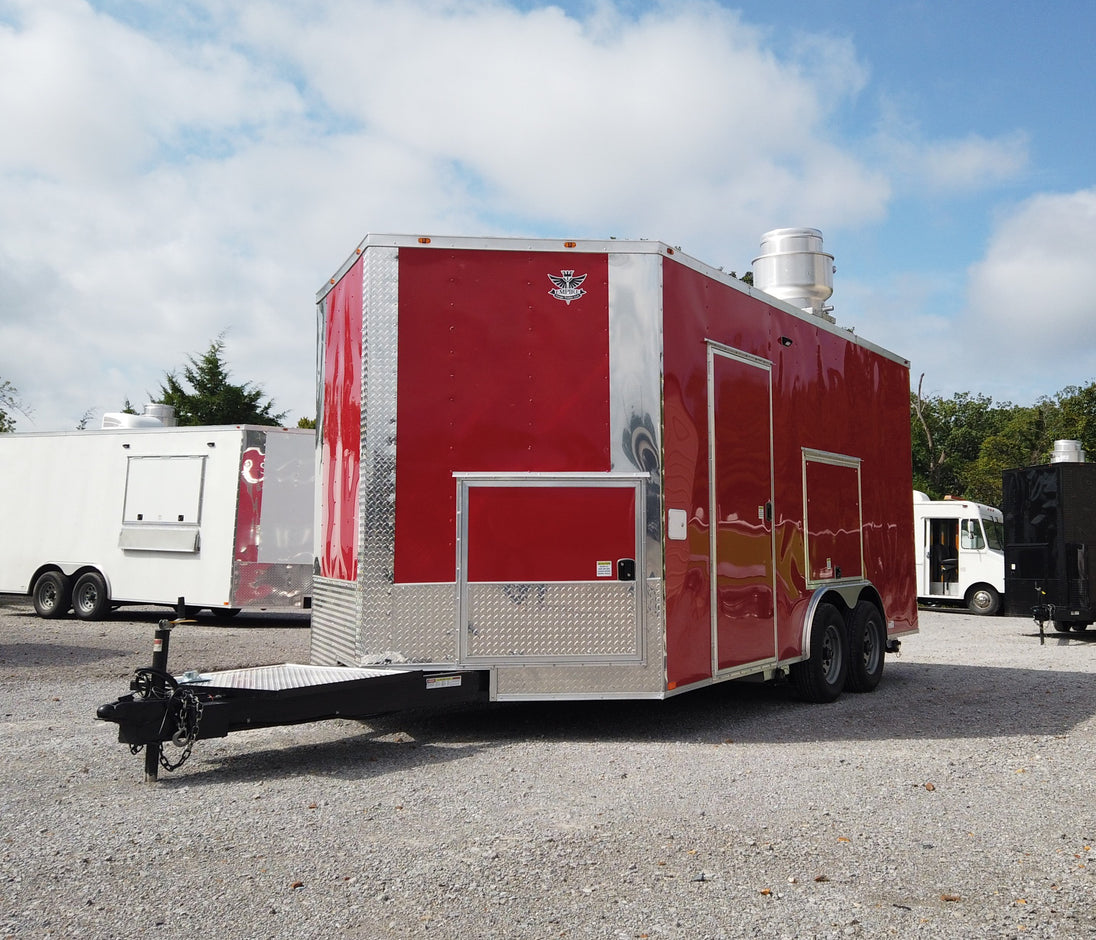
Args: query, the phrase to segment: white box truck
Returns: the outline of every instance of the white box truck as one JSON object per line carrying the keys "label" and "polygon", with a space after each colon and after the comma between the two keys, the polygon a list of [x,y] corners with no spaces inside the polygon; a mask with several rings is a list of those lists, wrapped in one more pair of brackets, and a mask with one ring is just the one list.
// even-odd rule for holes
{"label": "white box truck", "polygon": [[1002,512],[995,508],[966,499],[931,500],[924,492],[914,491],[913,497],[918,593],[919,602],[964,605],[972,614],[993,615],[1000,611],[1004,590],[1004,534]]}
{"label": "white box truck", "polygon": [[0,444],[0,592],[30,595],[39,617],[62,617],[71,609],[80,619],[95,620],[122,604],[175,604],[183,597],[188,612],[236,613],[243,608],[301,608],[310,607],[315,463],[314,431],[249,425],[193,427],[108,427],[89,431],[1,434]]}

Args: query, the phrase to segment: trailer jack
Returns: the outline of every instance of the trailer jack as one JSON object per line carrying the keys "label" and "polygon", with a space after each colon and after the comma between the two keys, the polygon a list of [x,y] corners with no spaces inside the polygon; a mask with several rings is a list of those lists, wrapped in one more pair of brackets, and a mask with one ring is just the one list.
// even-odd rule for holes
{"label": "trailer jack", "polygon": [[[226,736],[231,732],[306,723],[337,718],[359,719],[415,707],[435,707],[488,701],[490,684],[488,671],[383,666],[364,668],[286,664],[204,673],[190,671],[178,677],[167,671],[167,652],[171,629],[179,622],[161,620],[157,626],[152,666],[137,669],[130,683],[131,693],[97,708],[97,719],[119,724],[119,739],[135,754],[145,749],[145,782],[157,781],[159,768],[174,771],[190,757],[195,741]],[[168,760],[163,748],[168,740],[183,750],[176,761]]]}
{"label": "trailer jack", "polygon": [[1045,604],[1040,604],[1032,608],[1033,619],[1037,622],[1039,629],[1040,645],[1045,645],[1045,625],[1047,621],[1053,620],[1053,605]]}

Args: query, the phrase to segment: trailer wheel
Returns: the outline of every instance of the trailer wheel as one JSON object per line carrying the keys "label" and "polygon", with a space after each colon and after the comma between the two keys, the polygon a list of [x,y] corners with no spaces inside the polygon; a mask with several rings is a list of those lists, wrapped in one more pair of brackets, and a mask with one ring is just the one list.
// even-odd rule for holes
{"label": "trailer wheel", "polygon": [[1069,633],[1071,629],[1071,624],[1067,622],[1051,621],[1051,626],[1056,632],[1063,633]]}
{"label": "trailer wheel", "polygon": [[810,635],[810,655],[808,659],[792,665],[790,671],[791,679],[799,697],[806,701],[821,703],[832,702],[839,696],[845,685],[849,662],[847,633],[844,620],[840,612],[830,603],[821,603],[816,610],[812,623]]}
{"label": "trailer wheel", "polygon": [[991,616],[997,614],[1000,607],[1000,595],[992,586],[981,584],[973,587],[967,592],[966,601],[969,612],[978,615]]}
{"label": "trailer wheel", "polygon": [[73,588],[73,609],[77,617],[84,620],[99,620],[104,618],[110,607],[109,595],[104,578],[97,571],[88,571],[78,578]]}
{"label": "trailer wheel", "polygon": [[33,606],[38,616],[47,619],[53,619],[65,616],[71,605],[72,584],[69,578],[59,571],[48,571],[38,578],[33,587]]}
{"label": "trailer wheel", "polygon": [[853,611],[849,623],[849,663],[845,688],[854,693],[872,692],[878,685],[883,675],[886,632],[882,615],[877,606],[862,600]]}

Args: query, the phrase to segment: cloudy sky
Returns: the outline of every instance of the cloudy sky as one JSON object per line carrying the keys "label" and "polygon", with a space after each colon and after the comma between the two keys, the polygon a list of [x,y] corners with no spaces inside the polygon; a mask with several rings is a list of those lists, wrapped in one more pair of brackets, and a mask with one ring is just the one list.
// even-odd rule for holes
{"label": "cloudy sky", "polygon": [[908,358],[928,393],[978,392],[1019,403],[1096,379],[1096,71],[1092,54],[1096,7],[1091,2],[807,0],[567,0],[307,0],[0,0],[0,378],[15,385],[31,417],[18,416],[18,430],[71,429],[85,416],[151,400],[164,377],[224,332],[233,380],[260,383],[291,422],[314,415],[315,293],[367,232],[656,239],[727,270],[748,271],[763,231],[788,225],[820,227],[837,264],[833,302],[838,322]]}

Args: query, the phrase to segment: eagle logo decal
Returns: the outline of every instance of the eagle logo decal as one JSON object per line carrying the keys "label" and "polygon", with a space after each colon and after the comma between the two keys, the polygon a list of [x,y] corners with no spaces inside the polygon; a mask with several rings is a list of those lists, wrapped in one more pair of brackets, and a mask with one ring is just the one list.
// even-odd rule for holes
{"label": "eagle logo decal", "polygon": [[573,301],[582,297],[587,292],[580,287],[588,275],[584,274],[576,276],[574,270],[561,270],[559,275],[548,274],[548,278],[556,287],[548,293],[556,299],[564,302],[568,305]]}

